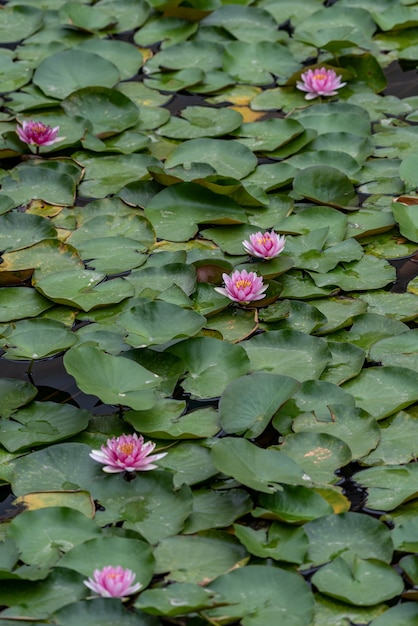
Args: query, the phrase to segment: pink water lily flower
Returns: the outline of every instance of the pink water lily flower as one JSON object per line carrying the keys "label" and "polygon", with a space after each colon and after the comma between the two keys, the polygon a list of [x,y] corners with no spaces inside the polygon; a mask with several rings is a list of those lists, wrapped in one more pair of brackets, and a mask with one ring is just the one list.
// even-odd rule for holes
{"label": "pink water lily flower", "polygon": [[104,464],[103,471],[110,473],[143,471],[147,471],[157,468],[154,462],[164,457],[168,453],[151,454],[157,444],[151,441],[144,443],[143,437],[136,434],[131,435],[122,435],[115,438],[108,439],[106,445],[102,445],[100,450],[92,450],[89,455],[94,460]]}
{"label": "pink water lily flower", "polygon": [[236,302],[244,304],[264,298],[264,292],[267,290],[268,286],[263,284],[263,280],[254,272],[247,272],[245,269],[241,271],[235,270],[230,276],[224,273],[222,276],[226,287],[216,287],[214,290],[223,295]]}
{"label": "pink water lily flower", "polygon": [[28,120],[30,121],[23,121],[21,126],[16,126],[16,131],[21,141],[30,145],[34,145],[38,147],[43,146],[49,146],[62,139],[57,137],[59,130],[59,125],[53,128],[38,121]]}
{"label": "pink water lily flower", "polygon": [[274,258],[280,254],[284,248],[286,239],[284,236],[279,236],[273,231],[269,232],[267,231],[263,234],[259,232],[249,235],[249,241],[245,240],[242,242],[245,249],[250,255],[261,258],[268,259]]}
{"label": "pink water lily flower", "polygon": [[96,569],[93,574],[93,578],[90,577],[83,583],[89,588],[100,596],[110,598],[124,598],[137,592],[143,586],[139,583],[133,584],[136,576],[132,570],[124,568],[120,566],[106,566],[102,569]]}
{"label": "pink water lily flower", "polygon": [[307,92],[305,99],[310,100],[320,96],[333,96],[338,94],[336,90],[346,85],[346,82],[341,82],[341,76],[336,74],[335,70],[323,68],[310,69],[302,74],[301,77],[302,81],[298,81],[296,85],[298,89]]}

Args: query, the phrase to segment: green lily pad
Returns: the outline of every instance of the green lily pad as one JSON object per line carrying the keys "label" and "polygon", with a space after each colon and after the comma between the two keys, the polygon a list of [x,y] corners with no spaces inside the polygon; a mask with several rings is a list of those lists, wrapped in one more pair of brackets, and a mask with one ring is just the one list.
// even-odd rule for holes
{"label": "green lily pad", "polygon": [[293,330],[284,330],[280,331],[272,331],[254,336],[243,344],[250,361],[252,369],[256,371],[261,370],[276,374],[289,375],[301,382],[319,377],[331,358],[326,342],[316,337],[308,336],[304,333]]}
{"label": "green lily pad", "polygon": [[352,184],[347,176],[339,170],[334,167],[326,166],[311,166],[297,173],[293,182],[293,187],[296,192],[302,196],[321,204],[342,208],[348,205],[355,205],[357,198],[356,193]]}
{"label": "green lily pad", "polygon": [[204,138],[200,139],[192,139],[183,143],[174,149],[168,157],[165,164],[166,168],[170,168],[179,165],[189,166],[193,163],[198,163],[202,162],[202,155],[204,155],[204,163],[211,165],[218,174],[231,177],[240,180],[254,170],[257,164],[257,159],[250,149],[235,140],[207,139]]}
{"label": "green lily pad", "polygon": [[345,382],[355,377],[360,373],[365,361],[366,355],[366,351],[359,346],[349,343],[345,343],[337,341],[330,341],[329,339],[328,344],[332,358],[321,375],[321,380],[330,382],[336,385],[340,385]]}
{"label": "green lily pad", "polygon": [[416,458],[418,452],[414,446],[415,438],[413,434],[416,428],[416,419],[413,408],[411,412],[403,411],[381,422],[380,423],[381,437],[378,446],[363,459],[364,463],[368,465],[393,465],[397,464],[408,463]]}
{"label": "green lily pad", "polygon": [[363,559],[356,556],[351,566],[341,557],[336,558],[330,563],[319,569],[312,577],[313,584],[323,593],[352,604],[363,606],[370,606],[392,598],[403,591],[404,585],[401,577],[396,570],[385,563],[374,559]]}
{"label": "green lily pad", "polygon": [[193,510],[185,525],[184,532],[187,534],[192,534],[204,530],[229,527],[236,519],[245,515],[251,511],[253,503],[247,492],[241,489],[230,489],[217,491],[206,489],[201,489],[193,493]]}
{"label": "green lily pad", "polygon": [[157,133],[162,136],[177,139],[187,139],[207,137],[214,137],[229,134],[242,124],[242,116],[237,112],[231,109],[213,109],[208,107],[190,106],[181,111],[181,117],[173,117],[165,124],[158,129]]}
{"label": "green lily pad", "polygon": [[[125,237],[114,236],[116,237],[104,237],[82,242],[76,246],[80,256],[86,263],[88,269],[93,269],[98,272],[102,272],[108,275],[121,273],[136,268],[145,263],[147,256],[144,252],[146,248],[136,240]],[[83,233],[91,228],[88,225],[86,229],[82,229]],[[100,218],[92,221],[99,222]]]}
{"label": "green lily pad", "polygon": [[77,626],[82,620],[85,626],[113,626],[117,624],[121,626],[157,626],[154,618],[138,611],[133,612],[132,609],[128,610],[121,602],[119,598],[90,598],[90,599],[69,604],[60,609],[54,613],[54,618],[59,626]]}
{"label": "green lily pad", "polygon": [[106,274],[89,270],[79,271],[67,270],[49,274],[36,280],[36,288],[41,294],[58,303],[78,307],[85,311],[98,307],[117,303],[133,295],[133,288],[124,278],[117,278],[103,282]]}
{"label": "green lily pad", "polygon": [[[176,490],[183,485],[193,485],[201,483],[218,474],[218,472],[211,459],[210,451],[203,443],[185,442],[178,442],[177,445],[170,450],[170,454],[159,461],[159,465],[169,470],[173,473],[172,482]],[[191,509],[189,513],[193,512],[191,503]]]}
{"label": "green lily pad", "polygon": [[20,558],[24,563],[42,566],[55,564],[61,556],[69,551],[75,546],[84,543],[100,534],[100,530],[94,521],[86,517],[83,513],[67,507],[48,507],[30,511],[26,511],[14,519],[10,525],[9,534],[16,542],[19,548]]}
{"label": "green lily pad", "polygon": [[334,474],[336,470],[348,464],[352,459],[352,454],[350,448],[344,441],[333,435],[326,433],[321,433],[309,431],[301,431],[296,433],[287,435],[283,440],[279,449],[302,467],[313,480],[319,483],[327,483],[331,484],[338,481],[339,477]]}
{"label": "green lily pad", "polygon": [[71,548],[60,561],[60,567],[71,569],[87,576],[92,576],[94,569],[100,569],[107,565],[120,565],[133,571],[136,575],[136,581],[141,583],[145,588],[151,579],[154,571],[154,559],[149,545],[145,542],[138,539],[119,537],[110,535],[91,538]]}
{"label": "green lily pad", "polygon": [[299,387],[297,381],[289,377],[261,372],[256,372],[251,375],[238,378],[228,385],[221,396],[219,404],[220,424],[226,433],[236,433],[243,434],[247,438],[257,437],[264,431],[274,414],[284,402],[288,400]]}
{"label": "green lily pad", "polygon": [[2,418],[8,418],[15,410],[31,401],[37,394],[37,390],[31,383],[10,378],[0,378],[0,414]]}
{"label": "green lily pad", "polygon": [[3,420],[0,441],[7,450],[11,452],[47,443],[51,443],[71,437],[87,427],[90,416],[87,411],[68,405],[62,405],[51,402],[32,402],[27,406],[14,412],[11,420]]}
{"label": "green lily pad", "polygon": [[[328,420],[313,413],[303,413],[296,417],[293,422],[292,427],[295,432],[320,432],[334,436],[347,443],[351,451],[353,458],[358,459],[364,457],[380,443],[382,431],[374,418],[359,409],[342,404],[328,404],[330,413]],[[371,452],[372,457],[375,452]]]}
{"label": "green lily pad", "polygon": [[136,348],[165,343],[171,340],[195,335],[201,330],[205,323],[205,318],[197,313],[166,302],[158,301],[150,301],[136,306],[119,316],[118,321],[128,333],[125,339],[126,343]]}
{"label": "green lily pad", "polygon": [[165,588],[159,589],[149,589],[142,593],[135,603],[135,606],[143,609],[148,613],[155,615],[175,616],[182,615],[205,608],[209,608],[215,604],[214,594],[198,585],[185,582],[187,583],[174,583]]}
{"label": "green lily pad", "polygon": [[297,120],[272,118],[267,120],[249,123],[244,123],[233,134],[240,142],[248,147],[252,150],[257,152],[264,151],[268,152],[275,150],[281,146],[293,140],[304,132],[304,127]]}
{"label": "green lily pad", "polygon": [[[260,494],[259,499],[259,506],[253,510],[252,515],[257,518],[278,520],[290,524],[301,524],[333,513],[333,508],[322,496],[313,489],[301,486],[282,485],[282,489],[272,494]],[[307,546],[306,545],[302,556],[305,556]]]}
{"label": "green lily pad", "polygon": [[193,397],[202,398],[215,397],[220,396],[229,382],[248,373],[250,365],[249,360],[243,347],[214,339],[210,337],[200,337],[185,340],[169,348],[168,352],[177,356],[183,361],[185,370],[187,373],[182,385],[186,392],[191,393]]}
{"label": "green lily pad", "polygon": [[395,623],[399,626],[414,626],[414,622],[416,621],[418,614],[418,608],[415,602],[407,602],[402,604],[391,607],[380,616],[375,619],[371,622],[371,626],[391,626]]}
{"label": "green lily pad", "polygon": [[56,237],[56,230],[51,223],[39,216],[26,213],[14,212],[10,212],[0,217],[1,232],[0,237],[0,248],[3,252],[22,249],[46,239],[52,239]]}
{"label": "green lily pad", "polygon": [[2,190],[14,200],[15,206],[22,204],[26,204],[33,200],[39,199],[51,204],[69,206],[73,204],[75,198],[76,188],[76,182],[66,173],[43,166],[34,167],[24,163],[13,169],[9,174],[2,178]]}
{"label": "green lily pad", "polygon": [[263,493],[273,493],[281,488],[281,483],[293,485],[303,485],[310,481],[310,478],[296,462],[288,456],[277,449],[261,449],[244,439],[228,437],[224,437],[216,442],[212,449],[212,460],[219,471],[235,478],[238,482]]}
{"label": "green lily pad", "polygon": [[379,420],[413,404],[418,398],[418,373],[404,367],[387,366],[385,367],[372,367],[365,369],[355,378],[345,383],[342,388],[355,396],[357,405]]}
{"label": "green lily pad", "polygon": [[302,563],[308,544],[307,536],[302,528],[293,528],[286,524],[282,524],[278,522],[273,522],[268,530],[263,529],[255,530],[250,527],[239,524],[234,525],[235,534],[251,554],[263,558],[270,558],[280,561],[294,563]]}
{"label": "green lily pad", "polygon": [[154,395],[152,389],[159,384],[159,376],[147,370],[138,364],[126,358],[106,354],[94,346],[80,345],[67,352],[64,357],[64,365],[66,369],[76,380],[79,386],[85,393],[98,396],[104,402],[109,404],[126,405],[138,410],[144,410],[152,407],[154,403]]}
{"label": "green lily pad", "polygon": [[[91,38],[83,41],[75,49],[81,50],[96,54],[113,63],[119,69],[121,80],[126,80],[135,76],[142,66],[143,58],[139,50],[127,42],[118,40],[95,38]],[[96,14],[99,12],[96,9]],[[101,10],[102,8],[99,4]]]}
{"label": "green lily pad", "polygon": [[2,44],[14,42],[27,38],[35,32],[40,29],[43,23],[43,12],[37,8],[24,5],[5,7],[0,14],[0,41]]}
{"label": "green lily pad", "polygon": [[[208,615],[213,619],[222,615],[234,620],[243,617],[243,623],[247,626],[259,626],[281,622],[285,626],[307,626],[311,624],[313,605],[313,595],[307,584],[295,572],[264,565],[249,565],[221,576],[211,583],[208,588],[218,593],[229,604],[220,608],[209,611]],[[295,605],[294,598],[299,598]]]}
{"label": "green lily pad", "polygon": [[[120,75],[118,68],[111,62],[96,54],[81,50],[72,49],[62,51],[48,57],[41,62],[34,73],[33,82],[46,94],[62,100],[79,89],[93,85],[111,88],[119,81]],[[85,68],[82,73],[76,70],[81,67]]]}
{"label": "green lily pad", "polygon": [[62,106],[68,115],[74,117],[78,116],[88,119],[92,124],[94,134],[102,138],[121,132],[133,126],[137,123],[139,115],[138,107],[126,96],[117,90],[103,87],[86,87],[86,88],[75,91],[62,101]]}
{"label": "green lily pad", "polygon": [[416,497],[418,491],[416,485],[416,477],[417,469],[415,463],[411,463],[407,465],[390,465],[386,466],[369,468],[354,474],[354,479],[358,484],[367,489],[367,506],[372,509],[387,511],[391,511],[404,502]]}
{"label": "green lily pad", "polygon": [[300,69],[300,65],[289,50],[284,46],[278,43],[266,41],[259,42],[233,41],[226,46],[223,61],[223,69],[227,72],[239,83],[254,85],[268,85],[272,82],[273,74],[279,77],[280,81],[284,82],[295,72]]}
{"label": "green lily pad", "polygon": [[59,321],[38,318],[18,321],[12,325],[6,327],[0,334],[0,345],[5,351],[5,358],[13,360],[34,360],[52,356],[68,348],[74,344],[76,340],[75,334]]}
{"label": "green lily pad", "polygon": [[306,562],[311,565],[321,565],[341,556],[348,563],[359,557],[366,559],[376,559],[389,564],[393,553],[393,547],[390,531],[384,523],[371,517],[352,512],[347,512],[339,515],[327,515],[306,523],[304,528],[309,538],[309,548]]}

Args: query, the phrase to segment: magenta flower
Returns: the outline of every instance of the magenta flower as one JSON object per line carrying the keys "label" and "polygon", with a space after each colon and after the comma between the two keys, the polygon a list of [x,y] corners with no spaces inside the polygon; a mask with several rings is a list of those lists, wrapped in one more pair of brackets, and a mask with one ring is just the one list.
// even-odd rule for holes
{"label": "magenta flower", "polygon": [[152,463],[162,458],[168,453],[161,453],[149,456],[157,445],[153,442],[144,443],[143,437],[136,434],[131,435],[122,435],[116,438],[108,439],[106,445],[102,445],[100,450],[92,450],[89,456],[96,461],[105,464],[103,471],[110,473],[142,471],[148,471],[158,467]]}
{"label": "magenta flower", "polygon": [[245,249],[250,255],[261,258],[270,259],[279,255],[282,251],[285,245],[286,237],[277,235],[274,231],[263,233],[259,232],[250,235],[249,239],[250,241],[245,240],[242,242]]}
{"label": "magenta flower", "polygon": [[323,68],[318,68],[314,70],[310,69],[301,75],[302,81],[298,81],[296,85],[298,89],[307,92],[305,99],[310,100],[320,96],[333,96],[338,94],[336,90],[346,85],[346,82],[341,82],[341,76],[336,74],[335,70]]}
{"label": "magenta flower", "polygon": [[263,284],[262,278],[258,276],[255,272],[247,272],[245,269],[241,271],[237,270],[233,272],[231,277],[224,273],[222,276],[225,284],[224,288],[215,287],[215,291],[223,295],[236,302],[243,304],[247,304],[252,301],[261,300],[264,296],[264,292],[267,290],[268,286]]}
{"label": "magenta flower", "polygon": [[96,569],[93,574],[94,578],[89,578],[84,583],[87,587],[102,597],[123,598],[131,595],[137,592],[143,586],[139,583],[133,584],[136,576],[134,572],[129,569],[125,569],[120,566],[105,566],[102,570]]}
{"label": "magenta flower", "polygon": [[23,121],[21,126],[16,126],[16,131],[21,141],[30,145],[34,145],[38,147],[43,146],[49,146],[62,139],[57,137],[59,126],[52,128],[40,122],[30,121]]}

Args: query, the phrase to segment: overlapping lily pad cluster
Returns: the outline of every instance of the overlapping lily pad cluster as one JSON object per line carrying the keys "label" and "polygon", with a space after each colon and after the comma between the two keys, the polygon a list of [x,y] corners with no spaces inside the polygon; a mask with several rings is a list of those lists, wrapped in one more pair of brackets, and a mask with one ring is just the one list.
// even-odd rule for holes
{"label": "overlapping lily pad cluster", "polygon": [[[100,626],[224,625],[339,626],[411,626],[417,622],[418,546],[417,459],[418,451],[418,301],[414,280],[396,283],[392,259],[410,256],[417,249],[418,95],[387,95],[385,70],[395,62],[407,63],[416,82],[418,8],[412,0],[259,0],[222,5],[221,0],[12,0],[0,6],[1,112],[0,271],[0,407],[0,477],[5,495],[10,485],[16,510],[0,524],[0,623]],[[47,359],[77,386],[70,403],[42,394],[36,372]],[[235,276],[254,298],[231,298],[222,277]],[[275,234],[276,255],[256,254]]]}

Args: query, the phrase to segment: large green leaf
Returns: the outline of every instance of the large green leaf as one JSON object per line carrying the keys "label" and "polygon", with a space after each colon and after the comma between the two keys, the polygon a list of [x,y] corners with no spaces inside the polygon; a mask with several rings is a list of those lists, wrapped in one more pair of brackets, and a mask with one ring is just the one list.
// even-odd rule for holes
{"label": "large green leaf", "polygon": [[300,195],[321,204],[344,208],[348,205],[355,205],[357,197],[353,186],[348,177],[339,170],[334,167],[326,166],[316,166],[314,165],[298,172],[295,177],[293,183],[294,190]]}
{"label": "large green leaf", "polygon": [[66,369],[76,380],[79,386],[85,393],[98,396],[102,401],[109,404],[126,405],[134,409],[142,410],[151,408],[154,403],[154,397],[153,388],[159,385],[159,376],[147,370],[140,365],[128,359],[107,354],[94,346],[82,345],[69,350],[64,357],[64,365]]}
{"label": "large green leaf", "polygon": [[213,590],[220,594],[228,604],[221,608],[212,610],[208,614],[213,620],[218,616],[226,616],[230,619],[238,619],[242,617],[242,625],[247,626],[264,626],[268,624],[279,623],[283,626],[307,626],[311,624],[313,605],[313,595],[307,584],[294,572],[275,567],[264,565],[251,565],[225,574],[209,585],[209,589]]}
{"label": "large green leaf", "polygon": [[[95,86],[112,87],[117,83],[120,77],[119,71],[113,63],[96,54],[81,50],[70,49],[59,52],[44,59],[37,68],[33,77],[33,82],[46,94],[62,100],[75,91],[85,87]],[[83,67],[83,72],[79,71],[79,67]]]}
{"label": "large green leaf", "polygon": [[232,433],[243,434],[248,438],[257,437],[264,431],[270,420],[283,403],[287,401],[299,387],[298,381],[289,377],[261,372],[257,372],[249,376],[241,377],[233,381],[227,386],[220,399],[219,405],[220,423],[224,431],[228,434]]}
{"label": "large green leaf", "polygon": [[5,330],[0,331],[0,346],[6,351],[5,358],[13,360],[34,360],[52,356],[68,348],[74,344],[76,340],[75,334],[62,323],[57,320],[36,318],[35,319],[21,320],[11,325],[7,326]]}

